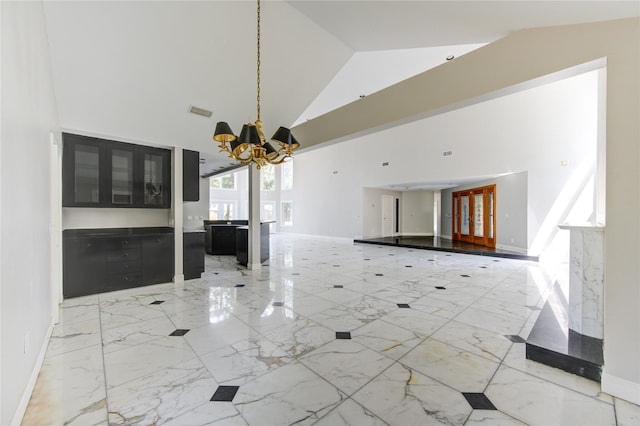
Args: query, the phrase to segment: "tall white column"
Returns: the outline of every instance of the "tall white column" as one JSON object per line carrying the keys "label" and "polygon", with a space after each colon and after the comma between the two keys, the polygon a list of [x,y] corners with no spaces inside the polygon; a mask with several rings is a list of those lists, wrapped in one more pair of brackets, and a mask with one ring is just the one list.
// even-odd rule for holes
{"label": "tall white column", "polygon": [[261,249],[260,232],[260,173],[254,165],[249,165],[249,216],[248,223],[249,227],[248,232],[248,269],[261,269],[260,254]]}
{"label": "tall white column", "polygon": [[184,283],[183,262],[183,149],[175,146],[172,165],[172,205],[174,232],[174,276],[173,281],[176,283]]}

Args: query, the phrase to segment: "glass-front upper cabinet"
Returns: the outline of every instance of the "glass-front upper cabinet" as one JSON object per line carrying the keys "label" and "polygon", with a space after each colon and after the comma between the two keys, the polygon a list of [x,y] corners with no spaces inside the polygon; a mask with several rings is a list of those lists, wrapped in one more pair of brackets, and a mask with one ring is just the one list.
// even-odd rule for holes
{"label": "glass-front upper cabinet", "polygon": [[119,205],[134,205],[134,149],[114,149],[110,150],[111,170],[111,203]]}
{"label": "glass-front upper cabinet", "polygon": [[63,161],[63,206],[73,206],[96,207],[101,204],[104,188],[104,178],[101,172],[104,159],[104,149],[103,145],[92,143],[91,138],[81,138],[71,135],[65,138]]}
{"label": "glass-front upper cabinet", "polygon": [[170,208],[170,190],[171,174],[170,169],[171,151],[163,149],[111,141],[77,135],[63,134],[63,207],[105,207]]}
{"label": "glass-front upper cabinet", "polygon": [[170,183],[167,181],[168,171],[169,166],[165,152],[160,151],[156,152],[144,152],[143,157],[144,194],[143,203],[146,206],[153,206],[158,207],[168,205],[167,194],[167,189]]}

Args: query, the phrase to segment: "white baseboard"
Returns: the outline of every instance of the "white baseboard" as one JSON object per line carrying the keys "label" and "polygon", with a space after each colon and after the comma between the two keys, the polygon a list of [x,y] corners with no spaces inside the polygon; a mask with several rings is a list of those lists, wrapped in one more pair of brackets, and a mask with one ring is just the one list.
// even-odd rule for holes
{"label": "white baseboard", "polygon": [[43,341],[35,364],[24,391],[20,400],[13,418],[11,422],[11,426],[18,426],[21,424],[32,394],[40,371],[43,363],[54,326],[53,317],[52,317]]}
{"label": "white baseboard", "polygon": [[281,232],[277,235],[284,236],[290,236],[300,238],[306,238],[320,240],[334,241],[338,241],[348,243],[352,243],[354,238],[338,237],[333,236],[329,236],[310,234],[291,233],[287,232]]}
{"label": "white baseboard", "polygon": [[519,247],[507,246],[509,245],[496,244],[496,248],[504,250],[506,250],[526,255],[528,254],[528,250]]}
{"label": "white baseboard", "polygon": [[452,236],[447,234],[440,234],[440,238],[451,240],[452,240]]}
{"label": "white baseboard", "polygon": [[635,404],[640,405],[640,383],[633,382],[610,375],[604,372],[601,377],[601,387],[602,391],[616,397],[630,402]]}
{"label": "white baseboard", "polygon": [[432,233],[401,233],[400,235],[404,237],[412,237],[416,236],[423,237],[432,237],[435,235]]}

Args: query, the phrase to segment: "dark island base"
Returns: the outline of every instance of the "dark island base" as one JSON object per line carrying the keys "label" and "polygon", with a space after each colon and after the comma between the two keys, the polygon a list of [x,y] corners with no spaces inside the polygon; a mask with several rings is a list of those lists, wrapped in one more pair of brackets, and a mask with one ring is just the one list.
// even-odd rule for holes
{"label": "dark island base", "polygon": [[543,308],[526,341],[526,358],[553,367],[599,382],[601,381],[602,367],[604,363],[603,356],[603,340],[580,334],[568,328],[568,302],[557,283],[555,288]]}

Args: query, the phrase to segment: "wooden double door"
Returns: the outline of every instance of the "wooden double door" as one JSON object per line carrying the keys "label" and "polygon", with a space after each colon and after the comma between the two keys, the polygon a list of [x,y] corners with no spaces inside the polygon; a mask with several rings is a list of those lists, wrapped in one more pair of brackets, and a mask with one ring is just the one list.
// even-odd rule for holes
{"label": "wooden double door", "polygon": [[452,228],[453,240],[463,241],[489,247],[495,247],[496,243],[495,208],[496,210],[496,189],[495,185],[481,187],[455,192],[452,195]]}

